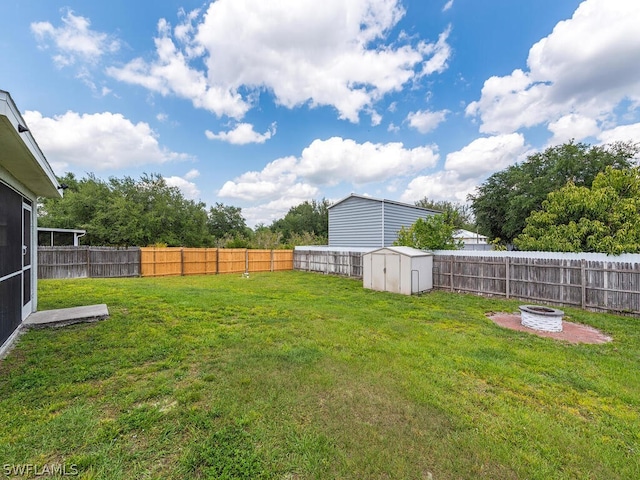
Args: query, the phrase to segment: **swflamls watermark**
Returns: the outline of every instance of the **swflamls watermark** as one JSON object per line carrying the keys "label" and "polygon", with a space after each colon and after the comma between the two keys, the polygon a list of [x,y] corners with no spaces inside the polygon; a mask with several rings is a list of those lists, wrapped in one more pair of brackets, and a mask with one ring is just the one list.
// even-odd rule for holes
{"label": "swflamls watermark", "polygon": [[37,464],[3,464],[3,472],[6,477],[13,476],[23,476],[32,475],[37,477],[40,476],[51,476],[55,475],[68,476],[77,476],[79,473],[78,468],[76,464],[57,463]]}

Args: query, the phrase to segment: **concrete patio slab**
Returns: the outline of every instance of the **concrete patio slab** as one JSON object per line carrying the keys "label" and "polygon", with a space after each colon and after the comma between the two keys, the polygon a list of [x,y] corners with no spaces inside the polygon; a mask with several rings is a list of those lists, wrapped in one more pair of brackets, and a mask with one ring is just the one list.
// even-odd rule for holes
{"label": "concrete patio slab", "polygon": [[77,323],[88,322],[93,322],[105,319],[109,317],[108,309],[106,304],[99,304],[97,305],[85,306],[53,310],[39,311],[32,314],[23,322],[24,328],[61,327]]}

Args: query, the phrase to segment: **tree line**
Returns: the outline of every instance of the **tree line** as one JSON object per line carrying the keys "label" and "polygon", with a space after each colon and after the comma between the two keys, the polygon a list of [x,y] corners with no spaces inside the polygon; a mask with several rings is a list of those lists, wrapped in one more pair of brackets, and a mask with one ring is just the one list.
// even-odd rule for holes
{"label": "tree line", "polygon": [[[572,141],[528,156],[525,160],[493,174],[470,195],[467,204],[432,200],[425,196],[416,205],[441,212],[417,221],[399,232],[397,243],[425,249],[455,249],[461,246],[454,236],[460,228],[486,235],[499,248],[569,252],[640,253],[640,170],[636,163],[640,147],[637,143],[623,142],[594,146]],[[87,231],[81,242],[90,245],[125,246],[159,245],[197,247],[288,248],[297,245],[328,244],[328,199],[306,201],[289,209],[286,215],[268,225],[260,224],[253,229],[247,226],[241,208],[218,203],[208,209],[204,203],[186,199],[178,188],[169,186],[161,175],[155,174],[102,180],[92,174],[80,179],[69,172],[58,181],[68,186],[63,199],[42,199],[39,205],[40,226],[56,228],[83,229]]]}
{"label": "tree line", "polygon": [[101,179],[92,174],[79,179],[72,172],[58,178],[59,183],[67,186],[63,199],[41,199],[39,205],[39,226],[53,228],[84,229],[87,233],[80,241],[86,245],[123,246],[148,246],[153,245],[197,247],[287,248],[302,244],[326,244],[328,236],[328,203],[327,199],[307,201],[290,209],[284,217],[267,226],[261,224],[252,229],[248,227],[239,207],[217,203],[209,208],[204,203],[186,199],[177,187],[169,186],[160,174],[144,174],[138,180],[131,177]]}
{"label": "tree line", "polygon": [[[529,251],[584,252],[600,252],[609,254],[640,253],[640,170],[636,163],[640,145],[632,142],[619,142],[597,146],[572,141],[528,156],[526,160],[495,173],[482,183],[468,199],[470,210],[459,204],[439,205],[444,214],[419,220],[410,226],[400,230],[397,244],[432,249],[457,249],[462,245],[453,238],[457,228],[466,228],[486,235],[499,248],[512,248]],[[431,208],[433,202],[424,201],[417,203]]]}

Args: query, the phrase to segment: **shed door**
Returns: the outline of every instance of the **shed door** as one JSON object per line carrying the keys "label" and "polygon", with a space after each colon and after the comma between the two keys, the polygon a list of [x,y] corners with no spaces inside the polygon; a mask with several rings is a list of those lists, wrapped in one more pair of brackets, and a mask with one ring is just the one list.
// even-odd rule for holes
{"label": "shed door", "polygon": [[386,286],[385,275],[386,277],[385,266],[385,254],[371,254],[371,289],[379,291],[384,291]]}
{"label": "shed door", "polygon": [[371,288],[375,290],[382,291],[399,292],[400,282],[400,255],[387,253],[382,254],[371,254],[372,262],[371,270],[372,280],[372,284]]}
{"label": "shed door", "polygon": [[385,290],[390,292],[399,293],[401,280],[400,275],[400,266],[401,256],[397,254],[391,254],[386,256],[386,281]]}
{"label": "shed door", "polygon": [[22,319],[25,319],[32,312],[32,263],[31,259],[32,253],[32,213],[31,206],[23,203],[22,246]]}

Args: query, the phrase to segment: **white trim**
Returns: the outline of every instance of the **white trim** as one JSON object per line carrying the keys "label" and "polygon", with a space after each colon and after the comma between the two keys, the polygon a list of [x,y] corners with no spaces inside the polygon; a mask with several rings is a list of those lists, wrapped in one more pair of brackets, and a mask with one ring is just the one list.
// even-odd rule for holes
{"label": "white trim", "polygon": [[0,282],[2,282],[9,279],[22,273],[22,268],[21,270],[5,276],[0,278]]}

